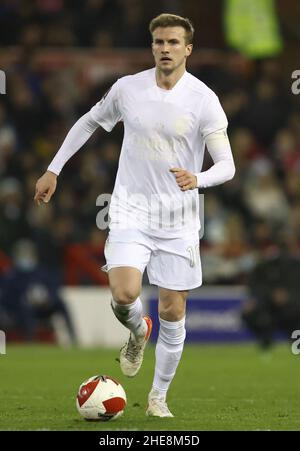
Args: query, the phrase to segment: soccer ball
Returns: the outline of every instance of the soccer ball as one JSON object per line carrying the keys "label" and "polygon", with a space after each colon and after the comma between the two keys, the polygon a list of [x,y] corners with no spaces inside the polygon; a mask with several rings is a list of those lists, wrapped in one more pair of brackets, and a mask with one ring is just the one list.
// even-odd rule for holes
{"label": "soccer ball", "polygon": [[77,411],[87,420],[91,420],[106,421],[117,418],[122,415],[126,404],[126,394],[122,386],[115,380],[108,376],[98,375],[90,378],[82,383],[79,388],[76,401]]}

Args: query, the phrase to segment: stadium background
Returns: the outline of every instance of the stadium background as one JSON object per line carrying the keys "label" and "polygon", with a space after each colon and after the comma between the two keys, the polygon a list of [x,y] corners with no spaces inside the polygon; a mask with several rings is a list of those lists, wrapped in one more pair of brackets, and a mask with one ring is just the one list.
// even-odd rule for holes
{"label": "stadium background", "polygon": [[[7,94],[0,97],[0,231],[0,277],[15,264],[21,240],[30,240],[36,248],[40,264],[58,286],[107,285],[107,277],[98,269],[103,262],[103,249],[107,232],[97,229],[95,222],[99,209],[96,205],[97,196],[102,193],[111,193],[117,168],[123,128],[119,125],[110,135],[100,128],[83,148],[64,168],[53,201],[49,205],[36,208],[32,201],[36,181],[46,168],[73,123],[96,103],[117,78],[152,66],[148,25],[150,19],[162,11],[171,11],[191,18],[195,26],[194,51],[187,68],[217,92],[229,120],[229,134],[237,170],[233,181],[205,192],[205,233],[200,245],[205,285],[247,285],[248,275],[260,257],[276,250],[276,234],[280,228],[289,227],[290,245],[296,252],[299,248],[300,218],[300,119],[299,98],[291,92],[292,73],[297,67],[299,36],[299,4],[292,0],[275,2],[275,15],[272,19],[273,34],[266,38],[255,22],[249,33],[248,42],[256,35],[261,36],[252,49],[234,42],[234,21],[237,31],[246,23],[241,14],[228,19],[230,6],[245,5],[244,1],[164,1],[148,2],[132,0],[92,0],[88,1],[38,0],[34,1],[3,1],[0,8],[0,38],[1,44],[0,67],[6,73]],[[4,311],[1,325],[9,337],[22,339],[24,333],[6,323]],[[245,10],[243,15],[268,13],[255,9],[255,1],[249,11]],[[207,157],[205,168],[211,163]],[[258,5],[273,3],[262,1]]]}
{"label": "stadium background", "polygon": [[[300,208],[300,95],[292,95],[292,71],[299,69],[299,32],[300,6],[296,0],[274,1],[274,17],[271,1],[251,2],[253,10],[247,13],[261,18],[259,5],[265,4],[269,18],[265,17],[260,28],[249,31],[249,43],[256,34],[258,45],[252,49],[232,41],[232,22],[228,22],[228,7],[246,4],[243,0],[232,1],[204,0],[159,0],[151,2],[132,0],[47,0],[25,1],[12,0],[0,2],[0,68],[6,74],[6,95],[0,95],[0,329],[6,332],[7,344],[27,341],[66,344],[72,342],[87,346],[115,347],[128,335],[116,325],[109,309],[109,295],[106,276],[98,270],[104,261],[103,250],[107,232],[96,228],[96,218],[99,208],[96,204],[98,194],[112,192],[118,161],[123,128],[118,125],[110,135],[100,128],[79,153],[68,162],[58,180],[58,188],[50,204],[38,208],[32,203],[36,181],[45,170],[73,123],[96,103],[117,78],[152,66],[148,25],[150,19],[164,10],[191,18],[195,27],[194,51],[188,63],[188,70],[207,84],[218,94],[229,121],[229,134],[236,166],[236,175],[232,181],[205,192],[205,233],[201,243],[201,252],[205,287],[194,294],[196,315],[190,317],[190,340],[205,341],[247,340],[251,337],[242,325],[239,314],[247,293],[248,276],[262,257],[274,254],[278,247],[278,231],[288,231],[287,245],[295,255],[299,254]],[[6,278],[35,248],[38,258],[38,289],[31,291],[31,299],[17,301],[17,293],[7,290]],[[145,279],[145,301],[151,311],[155,291],[148,287]],[[56,292],[46,296],[41,287],[41,275],[46,287],[55,287]],[[246,23],[240,12],[235,18],[241,32]],[[23,348],[12,348],[11,355],[20,360]],[[217,312],[208,317],[211,307],[206,307],[212,298]],[[267,43],[264,31],[268,27],[268,19],[272,32]],[[61,317],[70,321],[69,329],[64,326]],[[285,361],[284,353],[279,355],[279,365]],[[28,347],[24,355],[32,357]],[[232,356],[233,368],[238,356]],[[68,309],[61,308],[61,298]],[[207,157],[205,168],[212,162]],[[116,326],[116,333],[109,332]]]}
{"label": "stadium background", "polygon": [[[0,165],[1,177],[0,248],[1,252],[0,265],[2,274],[12,264],[14,249],[19,240],[27,238],[36,245],[40,262],[58,283],[69,286],[107,284],[107,277],[97,269],[103,262],[103,248],[107,232],[95,227],[95,219],[99,210],[95,203],[99,194],[112,192],[122,136],[122,125],[109,134],[99,129],[83,149],[64,168],[52,203],[39,209],[31,202],[36,181],[46,168],[73,123],[95,103],[118,77],[151,67],[150,37],[147,24],[154,15],[170,7],[169,2],[113,1],[57,1],[3,2],[0,11],[1,67],[7,78],[7,95],[0,97]],[[229,135],[237,168],[235,180],[205,192],[205,233],[201,245],[201,251],[205,284],[241,285],[247,283],[247,276],[261,255],[275,250],[277,229],[288,226],[291,230],[291,245],[298,249],[300,224],[300,186],[299,169],[300,123],[299,98],[291,93],[291,76],[295,63],[297,24],[299,9],[296,2],[276,2],[284,43],[283,51],[266,49],[266,58],[252,59],[229,47],[224,22],[225,4],[217,1],[205,2],[172,2],[172,11],[191,17],[195,25],[194,53],[189,62],[188,69],[218,93],[229,120]]]}

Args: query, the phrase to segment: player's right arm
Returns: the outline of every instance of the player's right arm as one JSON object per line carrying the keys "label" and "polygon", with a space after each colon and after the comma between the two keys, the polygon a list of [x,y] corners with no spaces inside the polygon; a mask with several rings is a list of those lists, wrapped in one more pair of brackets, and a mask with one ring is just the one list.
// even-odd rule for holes
{"label": "player's right arm", "polygon": [[36,190],[34,200],[39,206],[41,202],[49,202],[56,188],[57,182],[57,177],[68,160],[82,147],[99,125],[91,116],[91,112],[88,112],[79,119],[69,131],[62,145],[53,159],[50,164],[47,171],[43,175],[36,183]]}
{"label": "player's right arm", "polygon": [[56,189],[57,181],[57,177],[66,163],[86,142],[98,127],[101,126],[107,131],[111,131],[114,126],[121,118],[118,102],[118,81],[112,87],[94,107],[87,113],[80,118],[69,131],[62,145],[51,162],[47,170],[37,182],[34,200],[39,206],[41,202],[49,202]]}

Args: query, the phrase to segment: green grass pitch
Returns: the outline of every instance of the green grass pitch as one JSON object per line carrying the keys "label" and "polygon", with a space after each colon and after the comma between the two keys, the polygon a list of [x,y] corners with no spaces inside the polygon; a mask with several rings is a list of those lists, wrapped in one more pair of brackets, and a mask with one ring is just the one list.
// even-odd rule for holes
{"label": "green grass pitch", "polygon": [[[154,347],[148,345],[143,366],[136,378],[130,379],[123,376],[115,359],[118,355],[118,350],[88,349],[70,349],[66,350],[50,346],[8,346],[6,355],[0,355],[1,393],[0,430],[95,430],[99,431],[116,430],[173,430],[177,431],[192,430],[300,430],[300,392],[299,387],[300,355],[293,355],[288,344],[274,347],[271,358],[262,358],[254,345],[187,345],[175,379],[170,389],[168,401],[170,409],[175,415],[175,419],[159,419],[145,417],[146,399],[153,378]],[[118,379],[126,390],[128,402],[124,415],[116,421],[104,422],[87,422],[80,417],[75,406],[75,398],[78,387],[83,380],[97,374],[107,374]]]}

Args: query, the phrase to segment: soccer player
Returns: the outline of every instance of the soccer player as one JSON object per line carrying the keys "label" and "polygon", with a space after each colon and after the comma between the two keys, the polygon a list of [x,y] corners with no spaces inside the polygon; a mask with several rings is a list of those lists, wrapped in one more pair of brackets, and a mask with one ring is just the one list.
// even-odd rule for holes
{"label": "soccer player", "polygon": [[[235,169],[229,141],[226,133],[227,119],[217,97],[212,90],[186,70],[186,61],[192,51],[193,27],[189,19],[170,14],[161,14],[150,22],[150,31],[153,37],[152,50],[155,62],[155,67],[136,74],[120,78],[103,98],[75,123],[43,176],[37,181],[35,199],[37,203],[49,201],[56,188],[57,177],[67,161],[88,139],[99,126],[110,132],[118,121],[124,122],[124,136],[116,179],[109,210],[110,220],[109,233],[105,249],[106,265],[112,297],[111,305],[115,315],[121,323],[129,329],[130,335],[120,354],[121,372],[130,377],[136,376],[142,364],[144,349],[150,335],[152,326],[151,319],[143,315],[140,297],[143,273],[146,267],[150,283],[158,286],[159,301],[158,308],[160,327],[156,348],[156,359],[153,385],[148,396],[147,416],[173,417],[166,404],[166,395],[179,363],[184,346],[186,301],[189,290],[200,286],[202,282],[198,232],[200,228],[198,188],[206,188],[226,182],[234,176]],[[201,172],[205,146],[206,145],[214,164],[206,171]]]}

